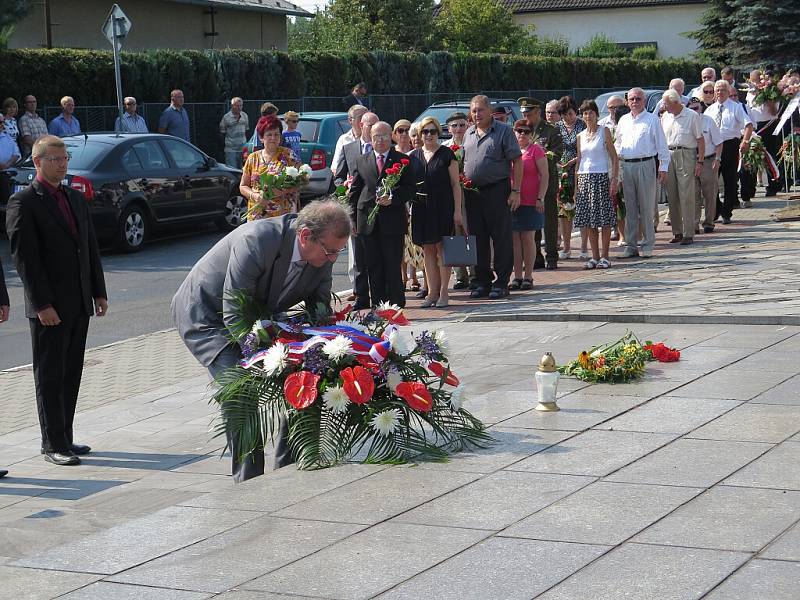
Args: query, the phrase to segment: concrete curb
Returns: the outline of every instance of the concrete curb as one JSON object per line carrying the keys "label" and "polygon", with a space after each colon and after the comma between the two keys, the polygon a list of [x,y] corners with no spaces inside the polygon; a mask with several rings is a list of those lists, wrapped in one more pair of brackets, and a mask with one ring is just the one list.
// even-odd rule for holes
{"label": "concrete curb", "polygon": [[535,314],[529,313],[508,313],[504,314],[479,314],[465,315],[461,322],[497,322],[520,321],[557,321],[574,322],[578,321],[589,322],[626,323],[683,324],[765,325],[800,326],[800,316],[790,315],[669,315],[647,314],[601,314],[569,313]]}

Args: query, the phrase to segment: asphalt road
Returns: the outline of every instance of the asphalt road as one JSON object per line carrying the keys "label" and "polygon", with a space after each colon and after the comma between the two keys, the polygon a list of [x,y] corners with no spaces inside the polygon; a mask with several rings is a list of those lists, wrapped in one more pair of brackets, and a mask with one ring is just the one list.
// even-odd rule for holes
{"label": "asphalt road", "polygon": [[[171,298],[195,262],[224,235],[214,228],[210,227],[189,233],[180,232],[149,243],[139,253],[126,255],[105,251],[102,258],[109,298],[109,313],[104,318],[92,318],[86,348],[99,346],[144,334],[173,327],[170,311]],[[0,325],[0,370],[6,369],[31,363],[29,324],[24,314],[22,285],[11,260],[8,240],[3,237],[0,241],[0,254],[11,301],[11,312],[9,322]],[[350,283],[347,277],[347,255],[343,252],[334,266],[334,291],[349,289]]]}

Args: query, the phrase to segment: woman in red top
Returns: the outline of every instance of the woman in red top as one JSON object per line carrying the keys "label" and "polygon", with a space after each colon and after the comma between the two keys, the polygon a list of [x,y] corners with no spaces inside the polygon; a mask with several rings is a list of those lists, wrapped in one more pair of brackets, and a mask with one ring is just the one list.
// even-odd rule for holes
{"label": "woman in red top", "polygon": [[[514,254],[514,278],[509,285],[510,290],[530,290],[533,286],[532,274],[534,259],[534,232],[544,226],[544,200],[548,185],[548,164],[545,152],[542,147],[532,142],[532,129],[525,118],[514,122],[514,131],[522,153],[523,176],[520,188],[521,201],[519,207],[512,214],[512,230]],[[516,187],[516,183],[512,182],[512,187]]]}

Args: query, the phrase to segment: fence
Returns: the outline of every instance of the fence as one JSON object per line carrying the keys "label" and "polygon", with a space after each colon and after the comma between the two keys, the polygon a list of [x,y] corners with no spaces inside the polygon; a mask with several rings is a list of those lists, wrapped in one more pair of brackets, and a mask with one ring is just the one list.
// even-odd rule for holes
{"label": "fence", "polygon": [[[575,88],[571,89],[484,91],[474,92],[373,95],[368,98],[370,108],[383,120],[393,123],[401,118],[413,119],[433,103],[450,101],[469,98],[479,92],[493,98],[515,99],[524,96],[529,96],[547,100],[567,95],[573,96],[578,102],[618,88]],[[226,103],[188,103],[184,105],[189,115],[191,127],[191,141],[209,155],[223,160],[223,144],[218,135],[218,126],[223,114],[230,109]],[[116,106],[77,106],[74,114],[80,120],[83,132],[113,131],[118,112]],[[314,111],[333,112],[343,111],[342,98],[333,96],[271,99],[281,112],[292,110],[299,112],[310,112]],[[168,104],[164,103],[143,103],[138,106],[139,113],[146,121],[150,131],[157,131],[159,117]],[[245,100],[243,109],[250,118],[250,135],[256,123],[261,104],[267,100]],[[62,112],[60,106],[46,106],[41,111],[43,118],[48,122]]]}

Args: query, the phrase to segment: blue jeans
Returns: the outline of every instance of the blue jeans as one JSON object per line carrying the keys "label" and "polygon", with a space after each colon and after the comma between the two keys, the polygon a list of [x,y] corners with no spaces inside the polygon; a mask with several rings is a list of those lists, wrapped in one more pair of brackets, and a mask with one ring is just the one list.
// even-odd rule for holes
{"label": "blue jeans", "polygon": [[224,151],[225,159],[225,164],[232,167],[240,169],[243,167],[242,155],[241,151]]}

